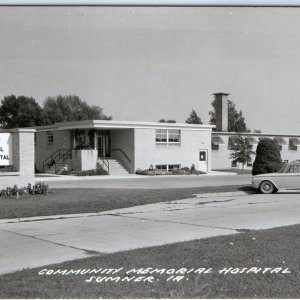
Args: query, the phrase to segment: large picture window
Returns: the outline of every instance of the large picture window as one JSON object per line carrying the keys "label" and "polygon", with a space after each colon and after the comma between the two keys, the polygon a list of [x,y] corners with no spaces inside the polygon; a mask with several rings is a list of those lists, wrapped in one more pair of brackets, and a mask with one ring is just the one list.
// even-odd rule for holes
{"label": "large picture window", "polygon": [[156,132],[156,144],[167,145],[180,145],[180,130],[170,129],[157,129]]}
{"label": "large picture window", "polygon": [[167,143],[168,139],[168,137],[167,130],[163,129],[158,129],[160,130],[156,130],[156,143]]}
{"label": "large picture window", "polygon": [[156,165],[156,169],[162,171],[168,171],[179,170],[181,166],[180,164],[177,164],[173,165]]}

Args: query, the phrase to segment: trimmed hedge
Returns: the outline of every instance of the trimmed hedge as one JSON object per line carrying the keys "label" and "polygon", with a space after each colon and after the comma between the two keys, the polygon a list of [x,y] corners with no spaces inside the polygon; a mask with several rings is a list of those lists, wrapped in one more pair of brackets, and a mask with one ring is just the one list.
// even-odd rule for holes
{"label": "trimmed hedge", "polygon": [[269,173],[274,173],[279,171],[282,166],[282,161],[280,151],[278,146],[276,142],[273,140],[269,138],[263,138],[258,144],[256,152],[256,156],[255,160],[253,164],[252,175],[255,175]]}

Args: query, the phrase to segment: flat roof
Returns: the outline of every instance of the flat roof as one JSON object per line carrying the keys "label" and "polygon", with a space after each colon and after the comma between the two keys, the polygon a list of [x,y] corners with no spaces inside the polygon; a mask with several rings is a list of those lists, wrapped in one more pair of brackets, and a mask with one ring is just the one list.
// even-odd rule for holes
{"label": "flat roof", "polygon": [[220,92],[216,93],[213,93],[213,95],[223,95],[227,96],[231,94],[228,93]]}
{"label": "flat roof", "polygon": [[53,125],[41,126],[31,127],[39,131],[56,130],[79,129],[86,129],[90,128],[101,129],[118,129],[151,128],[170,128],[177,129],[175,128],[194,130],[212,130],[212,128],[215,128],[215,125],[205,124],[198,124],[176,123],[171,123],[151,122],[129,121],[105,120],[85,120],[83,121],[64,122],[56,123]]}
{"label": "flat roof", "polygon": [[243,136],[264,137],[271,137],[269,136],[276,137],[286,137],[284,138],[293,137],[300,137],[300,134],[282,134],[266,133],[262,133],[248,132],[250,133],[243,132],[239,133],[235,132],[220,132],[212,131],[212,135],[229,136]]}

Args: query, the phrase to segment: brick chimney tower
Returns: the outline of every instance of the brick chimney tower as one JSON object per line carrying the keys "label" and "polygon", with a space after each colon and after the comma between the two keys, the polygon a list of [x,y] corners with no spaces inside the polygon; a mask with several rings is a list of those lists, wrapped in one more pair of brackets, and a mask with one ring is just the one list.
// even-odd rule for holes
{"label": "brick chimney tower", "polygon": [[230,94],[224,93],[216,93],[212,95],[216,96],[215,97],[216,103],[216,131],[223,132],[227,132],[228,130],[228,95]]}

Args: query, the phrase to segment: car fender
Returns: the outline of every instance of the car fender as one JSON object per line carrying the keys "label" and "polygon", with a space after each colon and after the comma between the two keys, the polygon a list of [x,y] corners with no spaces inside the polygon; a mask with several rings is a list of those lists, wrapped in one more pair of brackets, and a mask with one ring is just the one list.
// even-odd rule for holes
{"label": "car fender", "polygon": [[278,187],[274,180],[272,178],[268,177],[253,177],[253,185],[255,188],[259,188],[262,182],[264,181],[268,181],[272,183],[277,190],[278,188]]}

